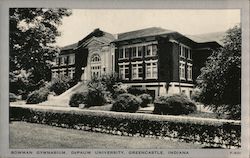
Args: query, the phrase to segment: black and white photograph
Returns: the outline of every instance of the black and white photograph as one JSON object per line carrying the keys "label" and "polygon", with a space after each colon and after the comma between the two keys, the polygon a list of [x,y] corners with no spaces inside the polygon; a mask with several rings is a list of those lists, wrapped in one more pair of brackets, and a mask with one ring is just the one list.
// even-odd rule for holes
{"label": "black and white photograph", "polygon": [[[227,151],[228,157],[242,156],[241,151],[249,144],[244,143],[242,120],[248,118],[243,115],[242,106],[250,106],[242,101],[242,96],[246,87],[243,69],[247,66],[242,63],[244,55],[243,51],[244,42],[242,10],[238,8],[210,9],[197,9],[193,8],[185,9],[96,9],[61,7],[9,7],[8,12],[8,60],[8,89],[4,90],[8,93],[8,146],[10,156],[21,157],[27,156],[46,157],[54,156],[65,157],[191,157],[190,151]],[[205,157],[210,155],[201,155]]]}

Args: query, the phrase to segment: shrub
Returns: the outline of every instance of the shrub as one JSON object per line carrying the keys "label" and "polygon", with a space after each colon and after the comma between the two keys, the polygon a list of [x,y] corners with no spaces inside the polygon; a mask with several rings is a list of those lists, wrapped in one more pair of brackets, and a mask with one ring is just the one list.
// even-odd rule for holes
{"label": "shrub", "polygon": [[85,103],[86,97],[87,95],[85,91],[85,93],[83,92],[79,92],[74,94],[70,97],[69,105],[72,107],[79,107],[79,104],[81,104]]}
{"label": "shrub", "polygon": [[132,87],[128,87],[127,90],[128,93],[132,94],[138,96],[136,95],[140,95],[146,93],[147,93],[147,89],[145,88]]}
{"label": "shrub", "polygon": [[85,104],[86,107],[96,106],[100,106],[105,104],[107,102],[109,95],[105,88],[101,82],[90,82],[89,84],[88,82],[88,87],[87,91],[83,92],[76,93],[71,96],[69,105],[73,107],[78,107],[80,103],[81,104]]}
{"label": "shrub", "polygon": [[147,107],[148,104],[152,102],[152,97],[148,94],[142,94],[138,96],[140,97],[139,98],[143,101],[142,102],[140,106],[143,107]]}
{"label": "shrub", "polygon": [[88,92],[85,94],[87,95],[86,98],[85,103],[88,107],[93,106],[100,106],[105,104],[107,100],[108,96],[108,92],[106,91],[106,87],[100,82],[92,82],[88,84]]}
{"label": "shrub", "polygon": [[10,106],[10,120],[25,121],[33,123],[40,123],[60,127],[85,130],[96,132],[96,131],[105,133],[132,136],[137,136],[139,135],[143,137],[149,136],[159,138],[172,138],[187,142],[194,142],[206,145],[213,146],[230,148],[241,147],[241,122],[232,120],[223,120],[215,119],[197,118],[178,116],[168,116],[145,114],[124,113],[120,113],[105,111],[69,110],[71,111],[60,109],[46,109],[38,107],[32,107]]}
{"label": "shrub", "polygon": [[156,114],[170,114],[174,115],[187,114],[194,112],[197,110],[196,105],[189,99],[184,95],[182,94],[175,94],[171,96],[161,96],[156,99],[154,103],[155,108],[154,109],[153,113]]}
{"label": "shrub", "polygon": [[66,91],[66,90],[70,88],[70,85],[68,83],[69,80],[65,78],[54,78],[51,83],[50,90],[50,91],[55,92],[56,95],[59,95]]}
{"label": "shrub", "polygon": [[46,101],[50,91],[49,90],[47,87],[43,87],[38,90],[36,90],[29,94],[26,101],[27,104],[36,104]]}
{"label": "shrub", "polygon": [[18,100],[18,97],[13,93],[9,93],[9,102],[14,102]]}
{"label": "shrub", "polygon": [[112,96],[115,100],[120,94],[128,93],[127,92],[126,88],[122,86],[123,84],[122,83],[118,83],[114,85],[113,85],[112,90],[111,94],[112,92]]}
{"label": "shrub", "polygon": [[140,99],[135,96],[131,94],[125,93],[126,94],[122,94],[117,97],[117,99],[113,105],[111,109],[111,111],[124,112],[128,112],[133,113],[137,111],[142,101],[140,100],[142,99]]}

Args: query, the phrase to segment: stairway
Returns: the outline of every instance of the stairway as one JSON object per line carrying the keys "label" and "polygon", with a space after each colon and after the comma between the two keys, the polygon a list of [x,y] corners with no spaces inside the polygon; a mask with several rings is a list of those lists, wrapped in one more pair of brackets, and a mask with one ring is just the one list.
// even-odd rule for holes
{"label": "stairway", "polygon": [[80,82],[78,83],[74,86],[63,93],[61,95],[57,96],[49,96],[47,101],[40,103],[39,104],[39,105],[50,106],[56,106],[65,107],[69,107],[69,103],[71,95],[77,92],[82,92],[86,90],[86,83],[84,82]]}

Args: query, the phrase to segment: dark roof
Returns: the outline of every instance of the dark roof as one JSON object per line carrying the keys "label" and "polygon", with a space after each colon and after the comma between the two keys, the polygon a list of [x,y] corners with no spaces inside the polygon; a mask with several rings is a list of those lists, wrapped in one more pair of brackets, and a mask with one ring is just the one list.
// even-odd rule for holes
{"label": "dark roof", "polygon": [[78,42],[68,45],[65,46],[61,48],[61,51],[66,50],[68,50],[76,48],[78,44]]}
{"label": "dark roof", "polygon": [[96,29],[81,40],[78,42],[78,46],[79,46],[86,42],[93,37],[94,37],[101,41],[105,43],[109,43],[113,41],[114,41],[115,38],[114,35],[111,34],[103,31],[98,28]]}
{"label": "dark roof", "polygon": [[138,38],[152,36],[166,34],[170,33],[174,33],[175,31],[165,29],[158,27],[149,27],[151,28],[147,28],[139,30],[128,32],[118,34],[118,39],[113,42],[116,42],[126,40]]}
{"label": "dark roof", "polygon": [[95,29],[94,31],[89,34],[81,40],[75,43],[68,45],[65,46],[60,49],[61,50],[61,54],[66,54],[73,53],[73,51],[71,50],[78,48],[78,46],[79,46],[85,42],[86,42],[93,37],[97,38],[100,41],[104,43],[109,43],[113,41],[114,41],[115,38],[114,35],[111,34],[107,32],[102,31],[99,29]]}
{"label": "dark roof", "polygon": [[213,42],[213,41],[219,43],[217,44],[223,45],[223,39],[226,34],[226,32],[215,32],[211,33],[202,34],[192,35],[185,35],[185,36],[198,43]]}

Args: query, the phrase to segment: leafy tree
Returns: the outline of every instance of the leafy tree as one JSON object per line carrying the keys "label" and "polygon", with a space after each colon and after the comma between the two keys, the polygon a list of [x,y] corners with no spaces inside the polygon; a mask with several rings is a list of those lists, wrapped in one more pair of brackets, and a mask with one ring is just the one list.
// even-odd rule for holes
{"label": "leafy tree", "polygon": [[56,37],[61,35],[58,30],[58,26],[62,24],[62,17],[71,15],[71,10],[59,8],[57,9],[33,8],[11,8],[9,11],[9,31],[10,29],[9,37],[10,59],[10,76],[13,82],[15,77],[20,76],[18,72],[26,73],[25,83],[29,83],[34,85],[38,83],[42,80],[50,80],[50,73],[51,61],[58,51],[58,49],[53,45],[56,41]]}
{"label": "leafy tree", "polygon": [[240,119],[241,103],[241,30],[240,26],[236,26],[228,30],[226,35],[224,38],[224,46],[219,50],[215,52],[209,57],[207,63],[206,61],[206,66],[201,69],[201,74],[197,80],[198,87],[200,88],[199,100],[207,106],[211,107],[213,110],[222,112],[228,114],[232,118],[236,119]]}

